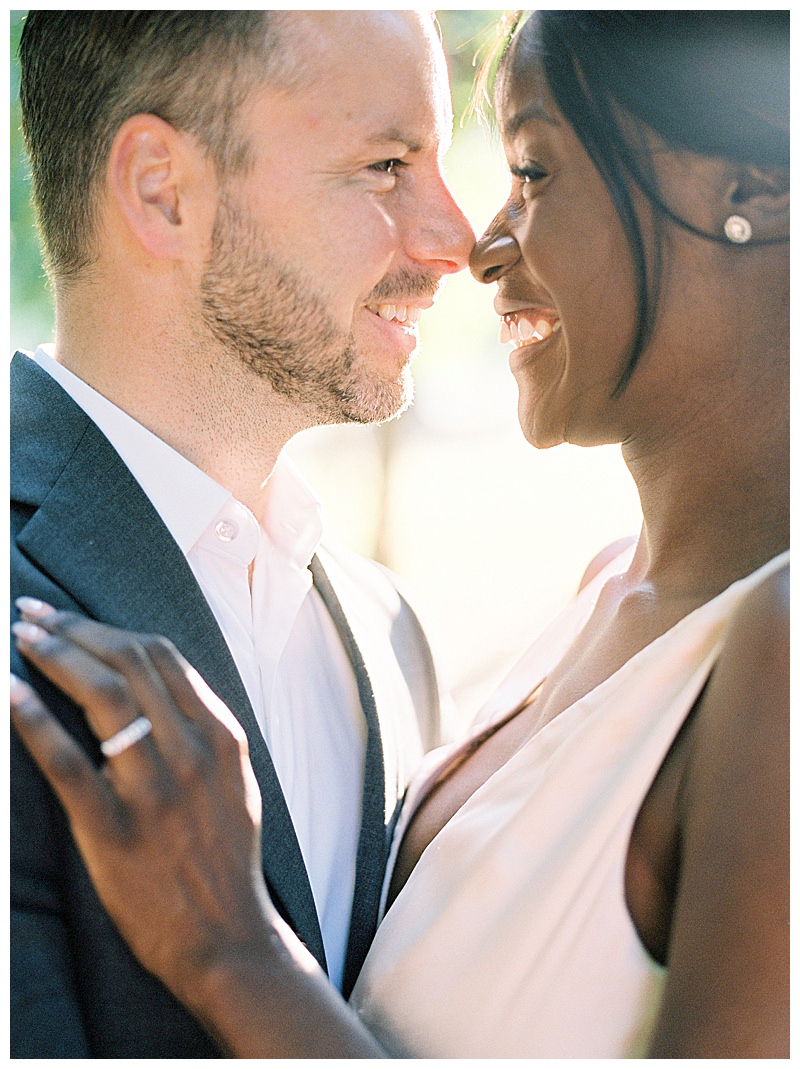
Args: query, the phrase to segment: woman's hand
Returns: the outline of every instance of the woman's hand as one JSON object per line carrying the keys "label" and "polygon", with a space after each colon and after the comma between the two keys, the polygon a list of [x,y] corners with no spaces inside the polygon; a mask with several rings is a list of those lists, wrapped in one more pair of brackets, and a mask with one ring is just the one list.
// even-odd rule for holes
{"label": "woman's hand", "polygon": [[18,732],[66,810],[77,843],[102,902],[141,963],[160,978],[212,1033],[225,1052],[236,1057],[384,1057],[383,1053],[325,977],[314,959],[276,912],[268,896],[260,866],[261,799],[249,760],[245,734],[229,710],[166,639],[129,634],[23,597],[17,604],[23,619],[12,627],[22,654],[85,710],[88,722],[99,739],[107,742],[135,722],[144,729],[111,745],[105,765],[98,769],[27,684],[11,677],[11,713]]}
{"label": "woman's hand", "polygon": [[249,760],[245,733],[230,712],[166,639],[133,635],[21,598],[22,623],[13,625],[19,647],[24,656],[82,707],[97,738],[105,741],[143,716],[153,729],[97,768],[26,683],[12,679],[11,708],[14,725],[67,811],[74,835],[101,900],[138,958],[182,999],[197,980],[197,967],[212,964],[219,951],[254,936],[273,913],[260,870],[261,798]]}

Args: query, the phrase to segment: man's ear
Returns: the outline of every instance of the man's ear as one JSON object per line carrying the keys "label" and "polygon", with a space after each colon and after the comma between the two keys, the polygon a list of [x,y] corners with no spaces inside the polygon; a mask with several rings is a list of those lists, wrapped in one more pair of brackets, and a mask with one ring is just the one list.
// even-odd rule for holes
{"label": "man's ear", "polygon": [[185,136],[163,120],[152,114],[139,114],[127,120],[117,132],[109,158],[108,175],[109,191],[121,216],[133,237],[149,255],[157,259],[180,259],[188,252],[190,236],[187,232],[183,196],[189,169],[194,165],[196,152]]}
{"label": "man's ear", "polygon": [[724,209],[727,213],[744,216],[750,223],[754,242],[789,238],[790,187],[788,168],[761,168],[751,165],[740,167],[726,192]]}

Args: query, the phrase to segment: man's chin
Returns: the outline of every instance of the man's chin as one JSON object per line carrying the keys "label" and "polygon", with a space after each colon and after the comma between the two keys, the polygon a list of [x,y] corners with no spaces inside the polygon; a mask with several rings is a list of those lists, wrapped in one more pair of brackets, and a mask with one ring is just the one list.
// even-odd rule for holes
{"label": "man's chin", "polygon": [[391,383],[362,385],[343,394],[337,406],[339,417],[329,421],[374,425],[386,423],[401,415],[412,406],[414,398],[414,384],[409,368],[404,371],[402,380]]}
{"label": "man's chin", "polygon": [[408,368],[400,382],[394,383],[361,402],[355,409],[360,414],[355,418],[364,423],[380,424],[388,422],[400,416],[410,408],[414,399],[414,383]]}

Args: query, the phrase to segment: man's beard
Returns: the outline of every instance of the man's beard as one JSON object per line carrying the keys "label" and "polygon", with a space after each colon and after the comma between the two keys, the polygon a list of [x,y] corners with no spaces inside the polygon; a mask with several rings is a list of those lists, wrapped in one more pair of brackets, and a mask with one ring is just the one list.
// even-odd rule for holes
{"label": "man's beard", "polygon": [[[323,301],[299,276],[274,260],[250,218],[222,199],[215,222],[210,259],[200,285],[200,306],[203,325],[224,348],[258,376],[266,378],[277,394],[314,411],[318,423],[364,422],[383,422],[403,412],[413,401],[413,380],[407,363],[394,380],[377,376],[359,352],[353,334],[339,329],[328,313]],[[411,294],[404,274],[394,282],[385,279],[376,289]],[[437,281],[425,276],[425,293],[434,293]],[[416,279],[417,293],[422,284]]]}

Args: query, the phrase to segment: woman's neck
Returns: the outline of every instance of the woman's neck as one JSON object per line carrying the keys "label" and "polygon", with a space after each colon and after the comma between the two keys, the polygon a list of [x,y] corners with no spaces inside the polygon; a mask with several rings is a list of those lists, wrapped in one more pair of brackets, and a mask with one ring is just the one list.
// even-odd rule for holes
{"label": "woman's neck", "polygon": [[623,447],[623,455],[637,485],[643,512],[643,534],[632,574],[638,569],[655,591],[665,596],[689,597],[715,593],[789,547],[789,452],[788,389],[758,404],[749,403],[741,412],[728,411],[726,419],[651,452],[629,445]]}

